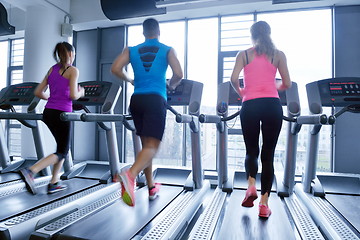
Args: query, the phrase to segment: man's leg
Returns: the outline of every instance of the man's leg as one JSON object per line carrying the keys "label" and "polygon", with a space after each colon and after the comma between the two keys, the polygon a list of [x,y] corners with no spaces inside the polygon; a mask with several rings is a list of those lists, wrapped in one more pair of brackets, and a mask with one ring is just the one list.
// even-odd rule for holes
{"label": "man's leg", "polygon": [[148,167],[146,167],[143,171],[145,175],[147,184],[149,189],[154,186],[153,178],[152,165],[152,161],[151,161]]}
{"label": "man's leg", "polygon": [[147,182],[148,180],[149,182],[148,176],[151,177],[151,182],[152,180],[152,160],[156,154],[160,145],[161,141],[155,138],[151,137],[147,137],[143,136],[142,138],[141,136],[142,144],[142,149],[138,154],[136,158],[135,162],[130,169],[131,177],[136,177],[143,169],[146,176]]}
{"label": "man's leg", "polygon": [[[152,160],[156,153],[159,147],[161,141],[155,138],[151,137],[142,137],[143,146],[141,151],[138,154],[134,163],[130,169],[124,173],[120,174],[121,179],[123,186],[125,190],[122,194],[122,198],[125,203],[130,206],[134,206],[135,202],[134,185],[136,176],[143,170],[145,170],[146,177],[147,179],[151,177],[151,183],[152,181],[152,167],[150,167]],[[149,173],[150,170],[150,175]]]}

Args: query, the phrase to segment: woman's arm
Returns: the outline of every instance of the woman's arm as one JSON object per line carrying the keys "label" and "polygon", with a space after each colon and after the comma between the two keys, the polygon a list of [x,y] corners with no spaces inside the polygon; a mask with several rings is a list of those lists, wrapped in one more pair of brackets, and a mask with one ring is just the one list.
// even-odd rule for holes
{"label": "woman's arm", "polygon": [[50,95],[44,92],[47,90],[48,84],[48,77],[52,71],[52,68],[50,68],[48,72],[44,78],[41,83],[40,82],[34,91],[34,95],[39,98],[44,100],[48,100],[49,96]]}
{"label": "woman's arm", "polygon": [[84,88],[80,87],[78,84],[78,80],[79,72],[77,68],[72,66],[66,71],[69,71],[70,92],[70,97],[72,100],[76,100],[85,95],[85,91]]}
{"label": "woman's arm", "polygon": [[281,90],[285,90],[291,87],[292,83],[290,77],[285,54],[281,51],[278,52],[279,60],[278,69],[282,80],[280,85],[277,86],[277,89],[281,91]]}
{"label": "woman's arm", "polygon": [[241,98],[243,89],[241,88],[240,87],[239,77],[240,73],[244,67],[244,56],[245,52],[244,51],[237,53],[235,65],[231,76],[231,84],[234,89],[238,94]]}

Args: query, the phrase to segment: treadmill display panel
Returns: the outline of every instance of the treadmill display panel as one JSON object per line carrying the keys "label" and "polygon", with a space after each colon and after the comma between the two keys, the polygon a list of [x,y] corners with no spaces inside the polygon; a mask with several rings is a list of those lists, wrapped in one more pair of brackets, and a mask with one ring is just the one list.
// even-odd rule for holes
{"label": "treadmill display panel", "polygon": [[24,83],[13,85],[8,86],[4,94],[0,100],[0,105],[16,106],[23,105],[29,105],[33,100],[35,98],[34,91],[38,84],[39,83],[30,82],[26,82],[28,83]]}
{"label": "treadmill display panel", "polygon": [[168,90],[167,93],[167,101],[169,105],[189,105],[190,103],[193,85],[193,81],[184,79],[180,82],[182,83],[174,90]]}
{"label": "treadmill display panel", "polygon": [[306,85],[309,105],[315,105],[335,107],[343,107],[351,105],[360,103],[360,78],[354,77],[339,77],[337,78],[333,78],[325,79],[309,83]]}
{"label": "treadmill display panel", "polygon": [[343,82],[335,83],[330,82],[329,85],[330,94],[332,95],[336,95],[351,96],[351,95],[356,96],[360,96],[360,83],[352,82]]}
{"label": "treadmill display panel", "polygon": [[104,104],[106,98],[108,94],[111,87],[111,82],[90,81],[86,81],[88,82],[83,82],[78,84],[85,89],[85,96],[77,100],[73,101],[73,105],[78,105],[89,106],[100,105]]}
{"label": "treadmill display panel", "polygon": [[229,101],[229,106],[241,106],[242,104],[242,98],[235,92],[234,88],[230,86],[229,89],[229,96],[228,103]]}
{"label": "treadmill display panel", "polygon": [[98,84],[94,85],[86,85],[82,86],[85,88],[85,97],[92,96],[96,96],[96,97],[100,96],[100,95],[102,91],[102,87]]}

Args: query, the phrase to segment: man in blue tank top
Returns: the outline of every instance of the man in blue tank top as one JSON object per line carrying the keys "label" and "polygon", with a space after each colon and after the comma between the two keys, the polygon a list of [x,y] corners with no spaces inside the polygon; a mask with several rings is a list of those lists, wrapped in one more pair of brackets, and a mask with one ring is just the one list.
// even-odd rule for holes
{"label": "man in blue tank top", "polygon": [[[130,206],[135,206],[134,186],[136,176],[142,171],[144,171],[149,189],[149,200],[155,199],[159,190],[159,184],[153,182],[152,169],[152,161],[158,149],[164,133],[166,116],[167,87],[172,90],[179,84],[183,76],[182,69],[174,49],[159,42],[160,30],[158,21],[150,17],[143,22],[143,33],[145,37],[145,41],[137,46],[131,47],[126,47],[114,62],[111,69],[112,73],[122,80],[129,82],[134,86],[134,92],[130,101],[130,111],[132,115],[136,130],[136,134],[140,136],[142,144],[142,149],[137,155],[134,163],[131,168],[126,171],[121,173],[119,177],[121,182],[122,192],[122,198],[125,203]],[[134,80],[129,76],[125,69],[130,62],[134,71]],[[170,80],[166,82],[166,72],[168,65],[172,70],[173,74]]]}

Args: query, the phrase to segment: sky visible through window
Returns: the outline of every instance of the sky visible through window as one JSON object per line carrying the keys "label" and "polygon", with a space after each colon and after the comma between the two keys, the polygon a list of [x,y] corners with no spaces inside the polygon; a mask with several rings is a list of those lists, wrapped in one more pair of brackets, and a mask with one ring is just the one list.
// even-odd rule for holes
{"label": "sky visible through window", "polygon": [[306,95],[306,90],[305,85],[310,82],[332,77],[332,39],[331,12],[329,9],[319,10],[292,12],[287,12],[263,14],[258,14],[257,21],[263,20],[269,23],[272,31],[271,35],[274,43],[278,49],[283,51],[286,55],[291,79],[298,83],[299,92],[301,104],[301,108],[305,110],[307,115],[308,105]]}

